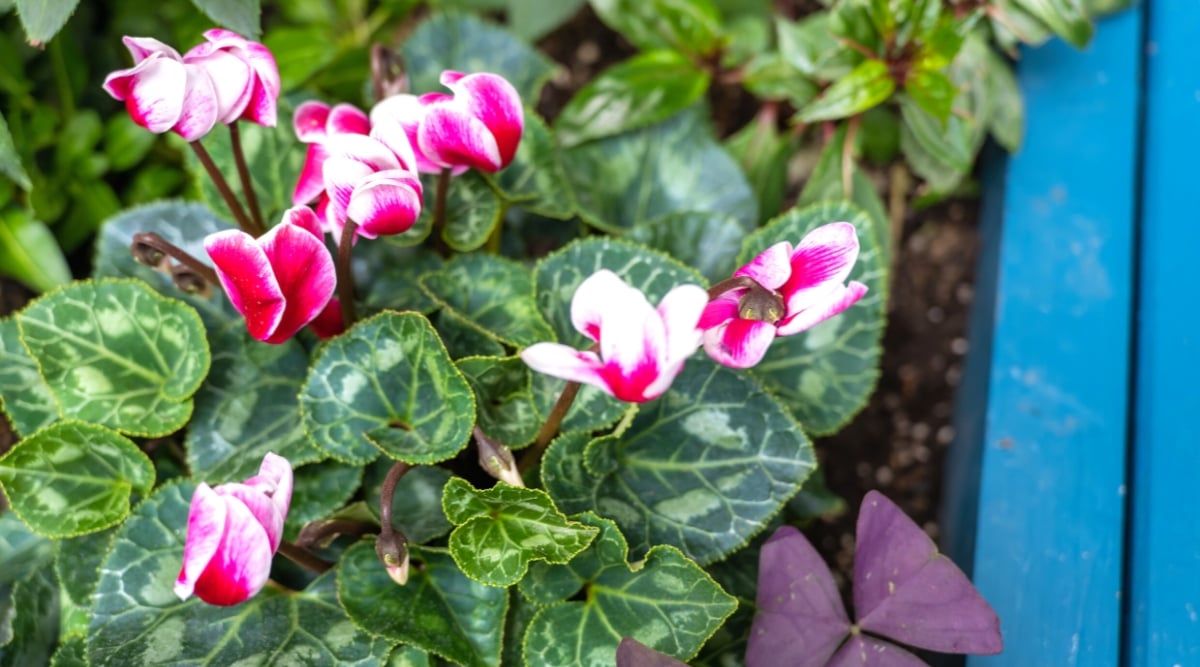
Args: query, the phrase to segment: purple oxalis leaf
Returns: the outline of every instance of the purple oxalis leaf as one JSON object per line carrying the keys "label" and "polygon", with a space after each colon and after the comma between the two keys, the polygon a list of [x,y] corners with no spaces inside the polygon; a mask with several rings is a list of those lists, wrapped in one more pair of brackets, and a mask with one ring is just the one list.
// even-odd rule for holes
{"label": "purple oxalis leaf", "polygon": [[756,603],[758,610],[751,629],[746,656],[747,667],[771,667],[777,665],[787,665],[791,667],[823,667],[849,633],[850,624],[835,583],[825,562],[802,534],[794,527],[782,526],[764,544],[760,553],[760,565]]}
{"label": "purple oxalis leaf", "polygon": [[911,653],[890,643],[870,636],[856,635],[843,645],[826,667],[928,667],[927,663]]}
{"label": "purple oxalis leaf", "polygon": [[629,637],[624,637],[618,646],[616,654],[616,667],[688,667],[685,663],[650,648]]}
{"label": "purple oxalis leaf", "polygon": [[994,654],[1001,652],[1002,644],[998,616],[957,566],[938,551],[932,540],[897,506],[882,494],[872,490],[865,497],[858,517],[853,596],[859,624],[863,629],[912,646],[950,653]]}

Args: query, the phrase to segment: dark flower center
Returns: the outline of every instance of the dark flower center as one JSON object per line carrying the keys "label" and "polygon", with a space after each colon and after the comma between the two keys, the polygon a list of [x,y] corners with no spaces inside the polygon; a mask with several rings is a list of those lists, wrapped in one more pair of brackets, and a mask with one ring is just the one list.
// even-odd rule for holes
{"label": "dark flower center", "polygon": [[743,319],[763,321],[772,324],[776,323],[785,316],[785,305],[781,296],[759,285],[754,285],[748,289],[744,295],[739,299],[738,310],[739,317]]}

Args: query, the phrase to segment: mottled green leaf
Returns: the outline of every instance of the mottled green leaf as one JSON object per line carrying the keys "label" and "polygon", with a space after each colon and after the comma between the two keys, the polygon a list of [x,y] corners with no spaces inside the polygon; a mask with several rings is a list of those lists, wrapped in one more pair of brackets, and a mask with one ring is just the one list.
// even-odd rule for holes
{"label": "mottled green leaf", "polygon": [[33,301],[16,316],[22,340],[60,406],[62,415],[108,426],[124,433],[151,437],[167,435],[184,425],[192,413],[192,396],[209,370],[210,356],[202,322],[194,310],[182,302],[160,296],[143,283],[130,280],[107,280],[74,284]]}
{"label": "mottled green leaf", "polygon": [[1016,151],[1020,146],[1024,133],[1024,108],[1023,97],[1019,88],[1010,62],[988,47],[985,52],[984,61],[987,73],[985,79],[986,84],[991,88],[992,111],[988,128],[997,142],[1009,151]]}
{"label": "mottled green leaf", "polygon": [[422,247],[398,248],[386,243],[363,243],[355,248],[354,257],[356,261],[362,260],[368,271],[355,273],[360,295],[365,291],[365,303],[372,309],[409,310],[429,314],[438,307],[419,286],[418,279],[422,274],[439,270],[444,262],[436,252]]}
{"label": "mottled green leaf", "polygon": [[505,347],[492,336],[484,334],[478,327],[451,310],[444,309],[437,312],[433,317],[436,328],[452,359],[460,359],[473,356],[501,356],[506,354]]}
{"label": "mottled green leaf", "polygon": [[[0,646],[0,667],[28,667],[47,664],[59,634],[60,618],[59,593],[52,569],[46,564],[13,584],[12,597],[11,641]],[[3,603],[0,603],[0,617],[4,615]],[[4,623],[1,617],[0,626]]]}
{"label": "mottled green leaf", "polygon": [[57,34],[75,10],[80,0],[15,0],[15,5],[28,41],[36,46],[42,46]]}
{"label": "mottled green leaf", "polygon": [[440,270],[420,276],[420,285],[434,301],[458,314],[482,333],[511,346],[525,346],[538,342],[552,339],[554,334],[537,309],[531,273],[526,267],[512,260],[488,254],[457,255]]}
{"label": "mottled green leaf", "polygon": [[50,667],[87,667],[86,654],[86,638],[75,634],[61,642],[51,659]]}
{"label": "mottled green leaf", "polygon": [[542,481],[560,508],[567,513],[593,510],[615,521],[630,539],[635,557],[645,554],[654,544],[674,545],[699,563],[714,562],[744,545],[796,492],[815,465],[811,444],[786,408],[752,379],[703,358],[693,358],[661,399],[642,405],[626,431],[587,442],[577,438],[559,439],[548,450],[542,465]]}
{"label": "mottled green leaf", "polygon": [[300,467],[295,470],[293,494],[285,524],[285,539],[294,540],[305,523],[319,519],[326,518],[344,506],[357,492],[363,476],[363,467],[325,461]]}
{"label": "mottled green leaf", "polygon": [[880,342],[884,328],[887,286],[886,271],[870,217],[853,205],[844,202],[820,204],[789,211],[744,240],[738,264],[747,262],[770,245],[786,240],[795,244],[809,231],[829,222],[844,221],[855,224],[861,252],[849,278],[867,284],[869,291],[860,301],[843,313],[799,334],[775,339],[762,362],[751,371],[769,390],[783,401],[808,433],[825,434],[836,431],[864,406],[873,390],[879,374]]}
{"label": "mottled green leaf", "polygon": [[707,211],[731,216],[746,225],[753,225],[757,218],[756,198],[739,166],[715,140],[706,123],[706,115],[693,108],[660,123],[623,134],[582,144],[564,152],[564,163],[574,191],[580,214],[586,222],[605,231],[620,233],[642,222],[683,211]]}
{"label": "mottled green leaf", "polygon": [[601,20],[643,51],[655,49],[672,49],[698,56],[711,54],[720,46],[723,30],[721,15],[710,0],[590,0],[590,4]]}
{"label": "mottled green leaf", "polygon": [[747,231],[737,219],[711,212],[680,212],[639,224],[631,229],[625,238],[642,243],[649,247],[666,253],[675,259],[699,271],[705,278],[714,283],[728,277],[735,269],[736,248],[740,247],[741,240]]}
{"label": "mottled green leaf", "polygon": [[655,50],[641,53],[602,72],[581,88],[563,108],[554,125],[557,136],[564,148],[642,127],[664,120],[688,107],[701,98],[707,89],[710,75],[685,56],[674,50]]}
{"label": "mottled green leaf", "polygon": [[54,567],[63,591],[74,605],[86,609],[91,607],[91,597],[98,581],[100,564],[117,529],[115,527],[94,533],[56,541]]}
{"label": "mottled green leaf", "polygon": [[334,572],[320,576],[301,592],[284,592],[269,587],[245,603],[230,607],[212,606],[195,597],[181,602],[172,590],[182,559],[189,504],[193,489],[191,483],[165,485],[142,503],[120,529],[102,565],[89,628],[88,661],[94,667],[167,664],[224,666],[236,664],[313,665],[368,667],[384,664],[392,642],[374,638],[355,627],[337,601]]}
{"label": "mottled green leaf", "polygon": [[428,653],[414,647],[401,645],[396,647],[391,654],[387,663],[388,667],[431,667],[430,657]]}
{"label": "mottled green leaf", "polygon": [[194,5],[215,22],[250,39],[257,39],[260,33],[260,0],[191,0]]}
{"label": "mottled green leaf", "polygon": [[487,490],[477,490],[462,478],[452,478],[443,489],[443,505],[447,518],[456,526],[449,539],[450,553],[463,572],[473,579],[487,585],[504,587],[515,584],[523,578],[531,560],[563,565],[586,547],[599,532],[597,528],[568,520],[543,490],[511,487],[502,482]]}
{"label": "mottled green leaf", "polygon": [[22,165],[7,124],[2,113],[0,115],[0,173],[6,176],[26,191],[31,189],[32,185],[28,175]]}
{"label": "mottled green leaf", "polygon": [[301,346],[293,339],[279,345],[267,345],[251,338],[241,322],[234,322],[211,336],[212,369],[195,397],[195,411],[186,436],[187,458],[192,475],[212,483],[243,480],[257,473],[264,454],[273,452],[288,459],[294,467],[317,460],[323,455],[309,441],[301,424],[298,395],[307,374],[308,358]]}
{"label": "mottled green leaf", "polygon": [[556,139],[539,116],[526,108],[524,132],[511,165],[494,175],[482,174],[494,187],[503,199],[533,213],[550,218],[566,220],[574,213],[575,205]]}
{"label": "mottled green leaf", "polygon": [[23,439],[0,459],[0,485],[17,515],[35,531],[49,537],[68,537],[101,530],[117,523],[128,515],[131,492],[148,493],[154,482],[154,468],[148,457],[130,440],[104,427],[77,421],[62,421],[51,425]]}
{"label": "mottled green leaf", "polygon": [[478,356],[458,360],[456,364],[474,390],[478,412],[478,427],[487,435],[514,449],[522,447],[533,441],[544,420],[537,408],[531,389],[531,371],[520,358],[515,356],[506,358]]}
{"label": "mottled green leaf", "polygon": [[[469,252],[483,246],[499,224],[503,216],[505,206],[495,191],[479,173],[473,170],[452,178],[448,188],[445,209],[445,222],[441,236],[448,246],[457,252]],[[434,188],[426,188],[426,205],[422,212],[422,217],[429,217],[431,221],[435,211],[434,201],[428,197],[434,194]]]}
{"label": "mottled green leaf", "polygon": [[72,276],[62,251],[52,232],[45,224],[33,218],[31,212],[16,206],[0,212],[0,275],[14,278],[35,291],[43,292],[71,282]]}
{"label": "mottled green leaf", "polygon": [[868,59],[858,65],[850,73],[839,79],[832,85],[817,99],[802,109],[796,116],[797,120],[808,123],[849,117],[867,110],[887,100],[895,90],[895,82],[890,73],[887,64],[880,60]]}
{"label": "mottled green leaf", "polygon": [[616,648],[623,637],[630,637],[658,651],[683,660],[691,658],[736,608],[736,601],[722,590],[702,569],[674,547],[659,545],[650,550],[642,561],[632,566],[626,561],[627,543],[613,522],[588,513],[578,519],[602,530],[590,549],[567,565],[533,564],[528,580],[536,581],[550,570],[560,570],[576,580],[576,588],[586,588],[582,600],[544,606],[533,618],[526,633],[524,655],[526,663],[549,667],[563,666],[608,667],[615,664]]}
{"label": "mottled green leaf", "polygon": [[542,54],[501,28],[466,14],[438,13],[422,23],[400,47],[411,82],[411,89],[420,93],[437,91],[448,92],[440,85],[439,78],[444,70],[467,72],[492,72],[502,76],[512,83],[526,105],[536,105],[541,87],[554,72],[554,64]]}
{"label": "mottled green leaf", "polygon": [[366,540],[349,549],[343,556],[337,569],[339,598],[355,624],[376,636],[413,646],[469,667],[493,667],[499,663],[508,591],[475,582],[462,573],[449,555],[417,548],[410,550],[414,565],[406,585],[398,586],[387,575],[375,552],[373,541]]}
{"label": "mottled green leaf", "polygon": [[373,460],[380,450],[393,458],[416,464],[435,463],[452,457],[466,445],[475,419],[474,399],[468,384],[455,367],[428,319],[419,314],[385,312],[363,321],[321,348],[314,360],[300,398],[304,425],[314,444],[338,460],[359,465]]}
{"label": "mottled green leaf", "polygon": [[[393,507],[392,526],[405,535],[412,544],[423,544],[449,533],[452,526],[445,516],[442,504],[443,487],[451,477],[451,473],[444,468],[432,466],[417,466],[405,473],[396,486],[392,498]],[[369,508],[377,521],[380,517],[380,499],[384,478],[394,462],[382,458],[367,467],[363,487],[363,493]]]}
{"label": "mottled green leaf", "polygon": [[14,318],[0,319],[0,408],[9,419],[17,434],[29,434],[59,418],[57,404],[52,393],[39,374],[36,365],[20,341],[18,326]]}
{"label": "mottled green leaf", "polygon": [[32,574],[44,565],[48,565],[53,557],[54,543],[30,530],[12,511],[0,512],[0,562],[6,565],[0,569],[0,648],[12,641],[14,620],[17,612],[13,597],[14,593],[13,586],[15,582],[29,579]]}

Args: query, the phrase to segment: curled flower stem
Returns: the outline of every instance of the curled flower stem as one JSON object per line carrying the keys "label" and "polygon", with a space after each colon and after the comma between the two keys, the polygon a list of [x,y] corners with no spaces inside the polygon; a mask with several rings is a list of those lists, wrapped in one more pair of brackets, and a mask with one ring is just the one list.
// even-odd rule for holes
{"label": "curled flower stem", "polygon": [[140,232],[133,235],[131,250],[138,261],[157,268],[158,262],[153,253],[160,253],[177,261],[211,284],[220,284],[216,271],[180,248],[167,241],[155,232]]}
{"label": "curled flower stem", "polygon": [[412,465],[398,461],[389,469],[380,492],[380,503],[381,535],[395,532],[392,523],[392,498],[399,480],[411,469]]}
{"label": "curled flower stem", "polygon": [[189,144],[221,195],[227,206],[243,231],[256,237],[260,234],[233,193],[224,177],[216,166],[208,152],[199,141],[193,141]]}
{"label": "curled flower stem", "polygon": [[537,465],[550,442],[558,432],[562,422],[574,401],[581,387],[579,382],[570,381],[564,388],[546,420],[540,429],[533,444],[523,455],[518,465],[518,471],[522,476]]}
{"label": "curled flower stem", "polygon": [[354,279],[351,263],[351,254],[358,224],[351,220],[347,220],[343,228],[341,237],[338,244],[337,279],[337,290],[344,327],[348,330],[356,320],[354,297],[355,292]]}
{"label": "curled flower stem", "polygon": [[278,551],[278,553],[304,568],[318,574],[322,574],[332,568],[335,564],[317,557],[306,550],[299,547],[285,540],[281,540]]}
{"label": "curled flower stem", "polygon": [[253,235],[258,236],[265,233],[265,226],[257,198],[257,194],[253,187],[240,138],[240,133],[237,121],[228,125],[233,153],[235,157],[236,165],[244,196],[250,210],[251,217],[257,229]]}
{"label": "curled flower stem", "polygon": [[737,276],[721,281],[710,287],[707,291],[710,301],[715,299],[727,292],[736,289],[741,289],[757,287],[761,287],[759,283],[752,278],[745,276]]}
{"label": "curled flower stem", "polygon": [[402,462],[396,462],[389,470],[383,483],[380,494],[380,510],[381,528],[376,543],[377,555],[391,576],[396,579],[394,572],[402,572],[396,582],[402,584],[407,576],[407,537],[401,532],[396,530],[392,524],[393,498],[396,487],[400,479],[411,469],[412,465]]}
{"label": "curled flower stem", "polygon": [[444,257],[450,257],[451,251],[443,237],[443,233],[446,223],[445,218],[449,184],[452,174],[450,169],[446,168],[441,171],[438,177],[435,199],[432,231],[435,247],[439,254]]}
{"label": "curled flower stem", "polygon": [[356,537],[375,532],[375,526],[369,523],[347,519],[334,519],[332,520],[316,521],[306,524],[301,530],[296,540],[296,545],[307,549],[316,547],[335,537],[344,535]]}

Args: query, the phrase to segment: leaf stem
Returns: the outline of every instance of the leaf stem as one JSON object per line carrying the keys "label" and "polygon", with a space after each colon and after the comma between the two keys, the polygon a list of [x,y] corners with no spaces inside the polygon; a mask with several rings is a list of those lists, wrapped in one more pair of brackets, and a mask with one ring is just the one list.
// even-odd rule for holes
{"label": "leaf stem", "polygon": [[285,540],[281,540],[278,551],[278,553],[304,568],[318,574],[322,574],[332,568],[335,564],[317,557],[306,550],[299,547]]}
{"label": "leaf stem", "polygon": [[209,283],[215,285],[219,284],[219,279],[216,271],[195,257],[164,239],[156,233],[150,232],[141,232],[133,234],[131,250],[134,256],[139,262],[158,268],[159,261],[163,255],[171,257],[189,269]]}
{"label": "leaf stem", "polygon": [[243,231],[254,236],[258,236],[254,224],[248,217],[240,203],[234,195],[227,182],[213,161],[210,155],[199,141],[191,141],[189,145],[214,183],[230,211]]}
{"label": "leaf stem", "polygon": [[432,225],[432,232],[435,248],[442,257],[447,258],[451,255],[451,251],[443,236],[446,223],[446,205],[449,185],[452,174],[450,168],[445,168],[439,173],[435,194],[434,217]]}
{"label": "leaf stem", "polygon": [[235,158],[236,166],[244,197],[250,210],[251,217],[258,230],[256,236],[263,234],[266,230],[255,190],[250,175],[242,145],[238,121],[228,124],[233,154]]}
{"label": "leaf stem", "polygon": [[518,465],[518,471],[522,476],[538,464],[550,442],[558,432],[562,422],[573,403],[581,387],[579,382],[569,381],[553,407],[546,421],[540,429],[533,444],[523,455]]}
{"label": "leaf stem", "polygon": [[841,175],[844,195],[848,200],[853,198],[853,146],[861,120],[861,115],[855,115],[849,121],[842,149],[841,164]]}
{"label": "leaf stem", "polygon": [[344,326],[348,330],[356,320],[356,313],[354,300],[355,291],[354,278],[351,263],[351,255],[357,227],[357,223],[351,220],[346,220],[338,245],[337,276],[337,286],[339,302]]}

